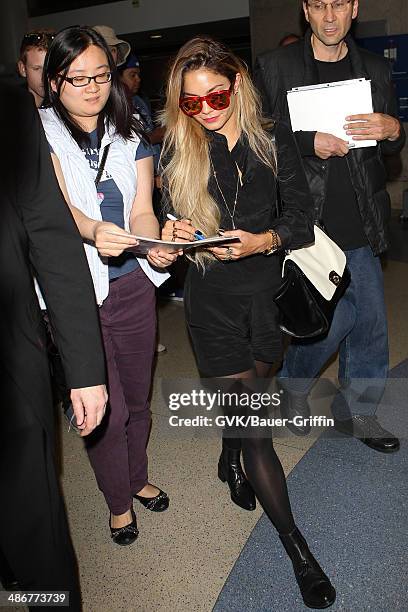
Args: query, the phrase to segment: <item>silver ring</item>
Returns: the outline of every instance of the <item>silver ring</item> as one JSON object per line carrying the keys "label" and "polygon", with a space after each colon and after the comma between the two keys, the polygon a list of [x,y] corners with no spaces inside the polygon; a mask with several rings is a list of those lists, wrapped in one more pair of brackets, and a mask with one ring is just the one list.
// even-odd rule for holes
{"label": "silver ring", "polygon": [[226,250],[226,259],[227,261],[231,260],[233,255],[233,251],[231,247],[228,247]]}

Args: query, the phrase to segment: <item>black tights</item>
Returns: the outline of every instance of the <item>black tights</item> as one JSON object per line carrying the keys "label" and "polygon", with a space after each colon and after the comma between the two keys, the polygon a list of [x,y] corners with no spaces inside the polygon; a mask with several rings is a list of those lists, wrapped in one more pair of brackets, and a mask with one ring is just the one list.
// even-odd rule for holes
{"label": "black tights", "polygon": [[[279,534],[287,534],[293,531],[295,524],[291,509],[285,477],[281,463],[274,449],[271,435],[266,437],[265,432],[260,429],[248,437],[239,431],[236,438],[223,437],[223,445],[235,450],[242,449],[243,460],[247,477],[260,503]],[[234,387],[241,391],[248,391],[244,381],[256,378],[267,378],[271,368],[271,364],[255,362],[256,368],[227,377],[237,379]]]}

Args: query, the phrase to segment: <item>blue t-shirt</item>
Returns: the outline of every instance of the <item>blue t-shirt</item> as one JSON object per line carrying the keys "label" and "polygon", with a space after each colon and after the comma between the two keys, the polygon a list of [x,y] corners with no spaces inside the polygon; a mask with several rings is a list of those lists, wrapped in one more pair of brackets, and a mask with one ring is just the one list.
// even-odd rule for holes
{"label": "blue t-shirt", "polygon": [[[135,110],[139,115],[144,128],[148,134],[154,130],[154,124],[152,118],[151,109],[149,105],[145,99],[138,95],[134,95],[132,99],[133,105]],[[158,170],[161,148],[160,144],[151,145],[155,174]]]}
{"label": "blue t-shirt", "polygon": [[[104,169],[103,173],[97,188],[99,201],[101,208],[101,214],[103,221],[111,222],[122,228],[125,228],[124,217],[124,206],[122,194],[109,173]],[[136,269],[139,265],[133,254],[125,251],[120,255],[116,257],[109,257],[109,280],[122,276],[131,272]],[[97,129],[89,134],[90,140],[90,146],[82,149],[91,169],[95,171],[95,179],[99,166],[99,154],[97,138]],[[146,157],[152,156],[151,146],[146,144],[141,141],[137,149],[135,159],[142,159]]]}

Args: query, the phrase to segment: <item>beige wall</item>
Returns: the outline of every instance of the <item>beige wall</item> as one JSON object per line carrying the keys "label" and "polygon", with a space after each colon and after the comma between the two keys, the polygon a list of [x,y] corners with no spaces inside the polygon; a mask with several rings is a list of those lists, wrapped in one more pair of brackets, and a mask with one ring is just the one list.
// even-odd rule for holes
{"label": "beige wall", "polygon": [[124,0],[105,4],[101,1],[99,5],[48,14],[30,19],[30,28],[47,26],[59,29],[74,24],[107,24],[114,28],[116,34],[124,34],[177,26],[243,17],[247,17],[249,13],[248,0],[210,0],[190,2],[186,0],[141,0],[137,6],[129,0]]}
{"label": "beige wall", "polygon": [[[360,0],[359,17],[359,21],[366,21],[385,20],[387,23],[387,34],[403,34],[408,33],[408,0]],[[297,0],[288,0],[291,2]]]}
{"label": "beige wall", "polygon": [[263,51],[276,47],[280,39],[287,33],[301,33],[301,18],[300,4],[299,0],[249,0],[249,9],[251,28],[251,35],[253,54],[254,57]]}
{"label": "beige wall", "polygon": [[[301,34],[302,19],[301,0],[249,0],[249,11],[251,22],[252,45],[254,56],[265,50],[275,47],[284,34],[292,32]],[[397,34],[408,33],[408,0],[360,0],[358,22],[382,21],[383,19],[386,23],[386,34]]]}
{"label": "beige wall", "polygon": [[[302,29],[301,12],[301,0],[249,0],[253,57],[262,52],[276,47],[282,36],[290,32],[301,33]],[[386,31],[389,35],[408,33],[408,0],[360,0],[359,18],[359,23],[386,20]],[[390,176],[393,177],[389,184],[389,189],[392,199],[393,208],[401,208],[402,202],[402,193],[404,189],[408,189],[408,145],[406,145],[399,159],[390,161]],[[408,134],[408,124],[405,124],[405,128]]]}

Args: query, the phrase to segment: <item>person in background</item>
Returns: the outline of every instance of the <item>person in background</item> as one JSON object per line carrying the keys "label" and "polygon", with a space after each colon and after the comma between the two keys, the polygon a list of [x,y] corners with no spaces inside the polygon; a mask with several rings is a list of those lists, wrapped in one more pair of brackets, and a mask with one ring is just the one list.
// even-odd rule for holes
{"label": "person in background", "polygon": [[151,108],[149,100],[140,95],[141,77],[141,71],[139,59],[135,55],[131,53],[126,60],[118,69],[119,75],[122,82],[125,86],[126,90],[132,101],[133,106],[143,125],[153,149],[155,175],[157,175],[159,158],[160,158],[160,143],[162,142],[164,131],[162,127],[155,127],[153,122]]}
{"label": "person in background", "polygon": [[170,254],[160,248],[150,249],[146,257],[136,257],[128,249],[139,244],[132,234],[159,238],[159,226],[152,208],[153,164],[151,156],[137,159],[139,141],[145,137],[117,77],[114,61],[104,38],[88,26],[73,26],[58,32],[50,48],[44,68],[45,92],[44,108],[40,111],[58,180],[82,236],[94,284],[104,343],[108,374],[109,401],[107,417],[99,431],[87,441],[87,451],[99,485],[110,511],[109,522],[113,541],[119,545],[129,545],[137,539],[138,531],[133,505],[133,496],[148,509],[155,512],[166,510],[169,504],[168,495],[148,482],[148,463],[146,449],[151,423],[149,400],[156,330],[155,287],[168,278],[162,269],[176,259],[177,254]]}
{"label": "person in background", "polygon": [[113,28],[105,25],[97,25],[92,27],[96,31],[104,38],[108,46],[115,63],[118,66],[122,65],[126,60],[131,50],[130,44],[128,42],[118,38]]}
{"label": "person in background", "polygon": [[43,28],[26,33],[23,38],[20,47],[19,59],[17,63],[17,69],[20,76],[26,79],[27,90],[34,96],[36,106],[40,107],[42,103],[44,95],[43,81],[42,77],[44,60],[49,46],[55,35],[55,30]]}
{"label": "person in background", "polygon": [[107,399],[103,348],[93,286],[80,237],[57,183],[45,137],[32,96],[20,88],[0,85],[0,122],[4,155],[0,167],[1,189],[0,258],[1,270],[0,283],[0,578],[15,581],[22,591],[69,591],[69,610],[77,612],[81,609],[78,576],[55,464],[55,423],[45,337],[38,300],[34,291],[33,270],[44,294],[71,390],[72,402],[81,436],[89,436],[102,421]]}
{"label": "person in background", "polygon": [[149,123],[151,123],[151,111],[150,104],[138,94],[141,86],[141,72],[139,59],[134,54],[130,53],[126,61],[120,66],[119,71],[120,77],[127,89],[132,99],[135,106],[141,105],[141,116]]}
{"label": "person in background", "polygon": [[[264,102],[264,111],[271,116],[289,117],[285,92],[294,87],[361,78],[370,79],[374,113],[344,116],[344,130],[349,140],[359,141],[369,139],[378,141],[375,147],[350,148],[348,141],[327,133],[317,131],[299,131],[295,133],[314,202],[314,220],[324,226],[329,236],[345,251],[352,281],[336,309],[329,333],[318,341],[305,343],[293,341],[286,354],[280,377],[281,384],[286,390],[282,397],[281,406],[284,416],[291,420],[296,415],[306,419],[310,416],[309,393],[323,366],[339,350],[339,391],[332,405],[336,428],[347,435],[351,435],[376,451],[388,453],[398,451],[400,444],[395,435],[382,427],[375,414],[383,394],[389,370],[388,334],[382,269],[379,255],[388,249],[388,221],[390,213],[390,198],[386,188],[386,175],[383,156],[398,153],[405,144],[405,131],[398,117],[395,93],[392,86],[390,63],[385,58],[358,47],[350,33],[353,20],[358,16],[359,0],[338,0],[331,2],[308,0],[302,3],[305,17],[310,26],[303,39],[286,47],[267,52],[258,57],[256,64],[256,80]],[[303,425],[293,427],[299,435],[307,435],[311,428]]]}
{"label": "person in background", "polygon": [[[229,378],[229,388],[237,394],[248,393],[257,378],[261,388],[269,377],[273,363],[282,360],[282,336],[278,326],[278,314],[273,298],[281,282],[280,249],[298,248],[312,240],[311,200],[299,153],[288,125],[263,122],[260,101],[243,62],[221,43],[205,37],[196,37],[181,48],[173,62],[168,79],[166,105],[162,115],[166,130],[163,152],[163,175],[165,210],[179,219],[165,222],[161,236],[167,240],[193,240],[197,228],[206,236],[216,235],[221,230],[224,237],[233,236],[239,239],[226,246],[195,250],[186,278],[184,302],[187,324],[201,378]],[[278,533],[282,543],[291,560],[303,599],[309,607],[324,608],[335,602],[335,590],[311,552],[293,517],[284,472],[271,438],[271,429],[267,427],[237,427],[224,431],[222,450],[218,466],[218,477],[229,485],[232,502],[247,510],[255,509],[255,494]],[[240,412],[239,403],[233,407],[236,416],[250,416],[251,410]],[[282,213],[278,214],[276,197],[278,186],[282,202]],[[239,461],[242,450],[246,477]]]}
{"label": "person in background", "polygon": [[299,35],[293,33],[289,33],[284,36],[279,42],[278,46],[280,47],[289,45],[296,42],[300,40],[300,36],[297,36]]}

